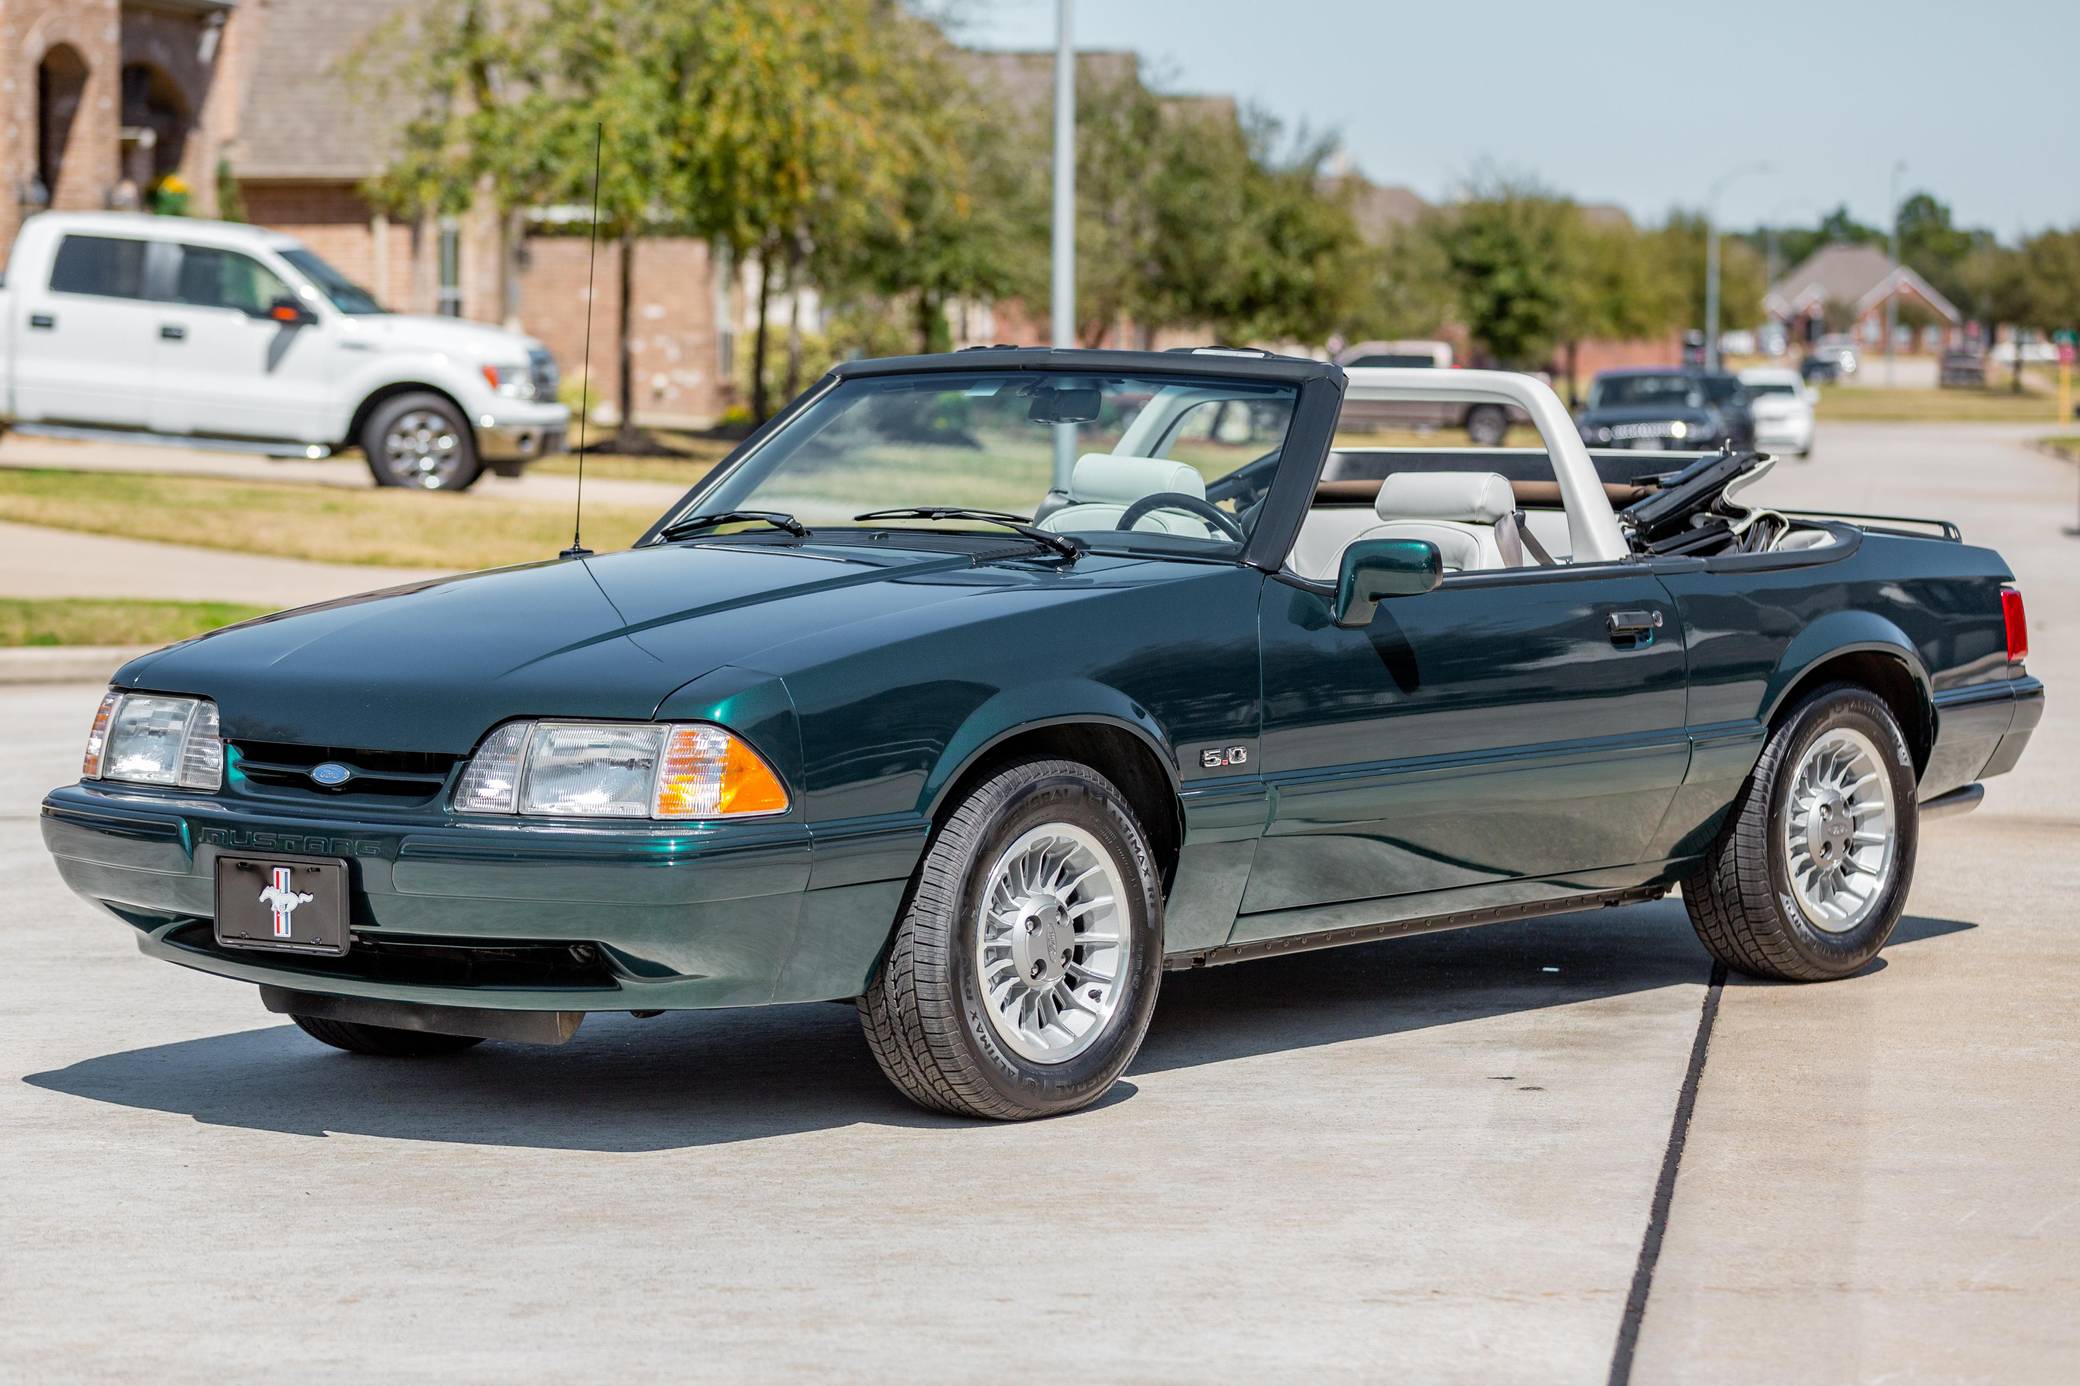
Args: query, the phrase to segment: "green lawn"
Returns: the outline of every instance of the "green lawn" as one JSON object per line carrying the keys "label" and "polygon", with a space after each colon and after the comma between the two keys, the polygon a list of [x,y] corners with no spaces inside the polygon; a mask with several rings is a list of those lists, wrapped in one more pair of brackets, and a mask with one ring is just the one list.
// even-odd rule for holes
{"label": "green lawn", "polygon": [[[737,444],[737,440],[713,438],[698,434],[669,433],[652,436],[663,452],[638,456],[623,456],[610,453],[588,452],[585,462],[585,475],[590,478],[662,482],[690,487]],[[530,465],[529,473],[575,475],[578,469],[575,454],[561,454]]]}
{"label": "green lawn", "polygon": [[1842,385],[1822,387],[1815,415],[1820,421],[1903,422],[1930,421],[1991,421],[2041,423],[2057,423],[2055,397],[2026,390],[2018,395],[2011,392],[2004,378],[1986,390],[1954,389],[1894,389]]}
{"label": "green lawn", "polygon": [[170,643],[267,613],[268,608],[228,603],[65,598],[32,600],[0,598],[0,647],[103,645],[158,645]]}
{"label": "green lawn", "polygon": [[[551,558],[569,542],[571,513],[567,505],[392,490],[359,490],[274,483],[241,483],[201,477],[0,469],[0,519],[69,530],[335,563],[466,570]],[[603,551],[627,546],[657,517],[654,509],[591,504],[584,509],[587,546]]]}
{"label": "green lawn", "polygon": [[2039,440],[2041,446],[2068,461],[2080,462],[2080,435],[2062,435],[2043,438]]}

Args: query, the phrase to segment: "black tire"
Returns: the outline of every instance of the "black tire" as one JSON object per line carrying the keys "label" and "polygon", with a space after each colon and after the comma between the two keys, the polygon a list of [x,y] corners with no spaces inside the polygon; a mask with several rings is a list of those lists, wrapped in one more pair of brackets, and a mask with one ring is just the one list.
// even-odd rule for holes
{"label": "black tire", "polygon": [[[365,420],[358,441],[378,486],[461,492],[472,486],[482,473],[474,434],[460,410],[444,396],[431,392],[409,392],[389,398],[372,410]],[[440,437],[453,442],[431,469],[420,467],[414,458],[396,453],[389,444],[394,429],[415,414],[444,423],[447,432]]]}
{"label": "black tire", "polygon": [[[918,869],[888,951],[857,1007],[870,1049],[891,1083],[920,1106],[963,1116],[1015,1120],[1058,1114],[1082,1107],[1102,1096],[1132,1060],[1146,1032],[1161,980],[1162,894],[1146,834],[1127,801],[1110,781],[1083,763],[1049,759],[1010,765],[968,793],[940,825]],[[1079,826],[1103,844],[1124,876],[1122,927],[1132,932],[1120,993],[1106,1031],[1080,1053],[1060,1063],[1035,1063],[1013,1052],[1000,1038],[973,966],[977,930],[970,927],[994,864],[1019,835],[1049,822]]]}
{"label": "black tire", "polygon": [[1481,404],[1470,409],[1466,416],[1465,425],[1469,440],[1476,447],[1499,447],[1506,437],[1509,424],[1507,413],[1501,405]]}
{"label": "black tire", "polygon": [[479,1037],[433,1033],[291,1014],[292,1021],[306,1033],[325,1044],[351,1053],[387,1057],[430,1057],[460,1052],[483,1042]]}
{"label": "black tire", "polygon": [[[1708,951],[1729,968],[1761,979],[1821,982],[1854,974],[1872,960],[1892,934],[1909,894],[1917,846],[1916,777],[1910,749],[1889,706],[1866,687],[1841,682],[1814,691],[1780,721],[1735,802],[1730,819],[1700,865],[1681,884],[1689,919]],[[1852,929],[1832,933],[1809,920],[1791,891],[1783,815],[1796,772],[1809,746],[1835,727],[1858,730],[1878,749],[1880,762],[1890,781],[1895,826],[1889,876],[1868,916]]]}

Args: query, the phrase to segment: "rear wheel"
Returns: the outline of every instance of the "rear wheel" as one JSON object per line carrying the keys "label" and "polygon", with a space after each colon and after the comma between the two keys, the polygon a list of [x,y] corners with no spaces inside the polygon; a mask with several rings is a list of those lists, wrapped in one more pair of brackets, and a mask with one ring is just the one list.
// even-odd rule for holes
{"label": "rear wheel", "polygon": [[456,1053],[482,1043],[479,1037],[442,1034],[291,1014],[292,1021],[307,1034],[332,1047],[353,1053],[389,1057],[425,1057]]}
{"label": "rear wheel", "polygon": [[1470,442],[1476,446],[1489,447],[1499,446],[1506,436],[1508,427],[1507,414],[1501,406],[1484,404],[1475,406],[1467,413],[1465,426]]}
{"label": "rear wheel", "polygon": [[870,1048],[893,1084],[922,1106],[966,1116],[1019,1120],[1074,1110],[1100,1097],[1131,1061],[1146,1031],[1161,977],[1161,892],[1146,835],[1122,794],[1098,772],[1074,761],[1038,760],[1008,767],[967,794],[941,826],[921,865],[887,955],[858,1007]]}
{"label": "rear wheel", "polygon": [[1896,926],[1910,887],[1918,837],[1912,754],[1887,703],[1862,686],[1835,684],[1813,692],[1776,728],[1736,802],[1732,817],[1702,863],[1683,883],[1683,897],[1694,927],[1710,953],[1731,968],[1756,977],[1796,981],[1826,980],[1852,974],[1875,957]]}
{"label": "rear wheel", "polygon": [[445,397],[429,392],[413,392],[389,398],[370,412],[359,439],[377,485],[428,490],[465,490],[476,481],[481,471],[472,432],[456,406]]}

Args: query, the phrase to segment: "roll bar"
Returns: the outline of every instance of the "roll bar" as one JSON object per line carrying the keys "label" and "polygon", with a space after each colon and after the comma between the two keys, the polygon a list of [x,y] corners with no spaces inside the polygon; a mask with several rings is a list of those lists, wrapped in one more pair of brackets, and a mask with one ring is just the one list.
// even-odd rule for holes
{"label": "roll bar", "polygon": [[1530,375],[1506,371],[1392,367],[1347,367],[1346,401],[1491,403],[1523,410],[1539,432],[1552,463],[1568,521],[1573,562],[1610,562],[1624,559],[1631,552],[1600,479],[1568,411],[1550,386]]}

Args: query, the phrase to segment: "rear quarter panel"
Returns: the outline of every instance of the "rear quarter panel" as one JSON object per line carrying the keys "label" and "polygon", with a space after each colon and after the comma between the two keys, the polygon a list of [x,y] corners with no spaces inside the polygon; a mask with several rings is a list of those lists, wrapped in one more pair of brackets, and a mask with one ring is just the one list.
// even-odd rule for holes
{"label": "rear quarter panel", "polygon": [[1935,539],[1853,531],[1837,556],[1741,555],[1671,568],[1660,575],[1682,614],[1690,658],[1688,722],[1694,745],[1691,769],[1662,834],[1670,856],[1687,856],[1703,850],[1760,753],[1772,721],[1829,661],[1851,653],[1876,652],[1894,657],[1907,668],[1932,714],[1932,749],[1922,768],[1920,797],[1930,798],[1976,778],[2007,727],[2009,669],[1999,592],[2012,575],[1999,555],[1987,549]]}

